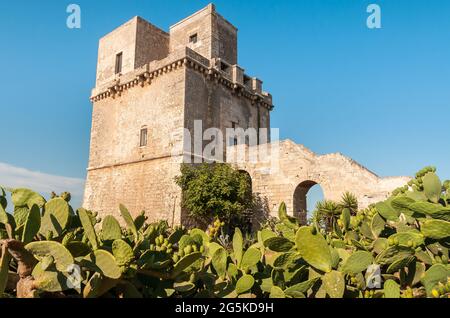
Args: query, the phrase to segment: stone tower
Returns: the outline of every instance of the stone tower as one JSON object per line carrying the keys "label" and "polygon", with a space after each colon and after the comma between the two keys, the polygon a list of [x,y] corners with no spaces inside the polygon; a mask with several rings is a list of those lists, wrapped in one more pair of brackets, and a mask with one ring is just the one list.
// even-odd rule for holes
{"label": "stone tower", "polygon": [[193,132],[195,120],[202,120],[203,130],[213,126],[222,129],[240,127],[245,129],[250,127],[259,128],[270,127],[271,95],[262,91],[262,83],[259,79],[246,75],[241,67],[237,65],[237,29],[215,11],[215,6],[211,4],[201,10],[173,25],[167,33],[139,17],[134,18],[100,39],[99,45],[96,84],[91,96],[93,107],[89,164],[84,199],[84,207],[105,214],[116,214],[120,202],[136,213],[145,210],[151,220],[166,219],[180,222],[180,190],[174,183],[174,177],[180,174],[180,164],[185,156],[183,145],[190,141],[184,140],[184,127]]}
{"label": "stone tower", "polygon": [[[93,106],[89,164],[83,206],[102,215],[111,214],[117,216],[120,202],[136,214],[145,209],[150,220],[166,219],[175,224],[183,221],[180,205],[181,191],[173,180],[180,172],[180,164],[203,155],[201,148],[199,153],[186,134],[195,135],[195,122],[201,121],[203,131],[213,126],[224,132],[228,128],[256,128],[259,135],[261,128],[270,128],[270,112],[273,108],[271,95],[262,90],[262,81],[246,74],[238,64],[237,45],[237,29],[215,11],[215,6],[211,4],[170,27],[169,34],[137,16],[102,38],[99,43],[96,85],[91,96]],[[307,191],[316,184],[321,184],[326,199],[338,200],[344,191],[354,192],[362,207],[387,197],[394,188],[401,186],[410,179],[404,177],[381,178],[354,161],[340,154],[317,155],[303,146],[288,140],[279,143],[276,159],[278,167],[275,171],[265,162],[229,162],[251,175],[253,191],[266,199],[271,212],[275,213],[280,203],[285,201],[289,213],[305,218]],[[243,147],[247,150],[257,150],[267,145],[268,139],[258,135],[257,142],[250,147],[245,144],[228,147],[227,151]],[[231,140],[223,140],[227,146]]]}

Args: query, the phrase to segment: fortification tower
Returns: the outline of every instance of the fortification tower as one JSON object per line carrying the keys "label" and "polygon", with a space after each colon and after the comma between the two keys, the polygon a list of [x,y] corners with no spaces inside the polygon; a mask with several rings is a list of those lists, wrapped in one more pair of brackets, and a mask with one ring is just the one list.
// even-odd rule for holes
{"label": "fortification tower", "polygon": [[117,215],[119,203],[124,203],[134,214],[145,210],[150,220],[169,219],[176,223],[181,222],[180,189],[174,184],[174,177],[179,174],[180,164],[186,159],[185,146],[189,141],[184,138],[184,128],[189,129],[194,136],[194,120],[202,120],[203,128],[216,127],[224,131],[228,128],[268,128],[270,124],[270,111],[273,107],[271,95],[262,91],[262,81],[245,74],[243,68],[237,65],[237,29],[215,11],[215,6],[211,4],[170,27],[169,34],[139,17],[134,18],[100,39],[99,44],[96,85],[92,92],[91,99],[93,106],[89,164],[84,199],[84,207],[98,212],[102,215],[109,214]]}
{"label": "fortification tower", "polygon": [[[207,141],[200,147],[194,147],[193,142],[187,135],[196,136],[194,121],[201,120],[202,132],[211,127],[219,128],[225,140],[227,128],[257,128],[270,128],[270,112],[273,108],[271,95],[262,90],[262,80],[246,75],[238,64],[237,47],[237,29],[216,12],[212,4],[172,26],[168,34],[137,16],[101,39],[99,45],[96,86],[92,92],[93,108],[90,155],[83,207],[105,214],[117,215],[119,203],[123,203],[135,214],[145,210],[150,220],[166,219],[176,224],[183,221],[180,205],[181,191],[173,180],[180,172],[180,164],[202,156]],[[285,202],[289,213],[305,220],[307,207],[307,193],[313,185],[320,184],[327,200],[339,200],[344,191],[350,191],[356,195],[362,208],[386,198],[392,190],[405,184],[410,179],[405,177],[381,178],[353,160],[341,154],[317,155],[305,147],[287,140],[279,143],[278,151],[270,153],[268,162],[246,160],[238,162],[228,161],[249,174],[252,180],[252,190],[266,200],[270,213],[275,214],[281,202]],[[224,141],[230,151],[242,148],[262,153],[270,136],[257,136],[257,143],[249,148],[245,139],[236,147],[237,139]],[[272,170],[274,161],[277,168]]]}

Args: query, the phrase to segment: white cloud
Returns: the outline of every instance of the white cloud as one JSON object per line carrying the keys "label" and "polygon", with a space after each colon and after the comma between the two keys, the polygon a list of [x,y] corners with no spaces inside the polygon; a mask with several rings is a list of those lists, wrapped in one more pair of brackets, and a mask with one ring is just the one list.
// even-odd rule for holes
{"label": "white cloud", "polygon": [[32,171],[25,168],[15,166],[5,163],[0,162],[0,185],[13,188],[22,187],[28,188],[46,196],[53,191],[60,193],[64,191],[67,191],[71,193],[73,198],[72,203],[80,203],[83,195],[85,180],[77,178],[73,178],[48,174],[36,171]]}

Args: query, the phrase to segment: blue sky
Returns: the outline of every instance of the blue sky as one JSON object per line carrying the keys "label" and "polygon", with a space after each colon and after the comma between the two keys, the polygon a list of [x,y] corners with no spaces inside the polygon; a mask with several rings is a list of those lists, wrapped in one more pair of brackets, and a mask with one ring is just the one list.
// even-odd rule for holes
{"label": "blue sky", "polygon": [[[317,153],[342,152],[382,176],[397,175],[411,175],[425,165],[437,165],[442,179],[450,179],[450,141],[449,137],[450,99],[450,1],[444,0],[307,0],[301,1],[227,0],[215,1],[218,11],[239,28],[239,63],[248,73],[263,79],[265,89],[272,93],[276,107],[272,115],[272,127],[279,127],[282,139],[289,138],[310,148]],[[206,5],[209,1],[195,0],[160,1],[152,0],[120,0],[20,1],[0,2],[1,73],[0,132],[2,143],[0,154],[0,184],[7,182],[15,184],[29,183],[27,172],[38,173],[40,180],[50,180],[60,192],[64,186],[74,192],[79,203],[88,158],[91,108],[89,100],[90,91],[94,84],[98,39],[135,15],[139,15],[164,29]],[[380,4],[382,11],[382,29],[372,31],[366,27],[366,7],[371,3]],[[66,28],[66,8],[71,2],[81,6],[82,29],[74,30]]]}

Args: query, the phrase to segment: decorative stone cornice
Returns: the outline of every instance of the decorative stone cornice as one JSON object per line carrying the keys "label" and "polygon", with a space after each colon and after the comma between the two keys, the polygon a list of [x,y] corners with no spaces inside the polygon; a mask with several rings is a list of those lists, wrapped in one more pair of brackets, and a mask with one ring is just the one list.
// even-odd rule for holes
{"label": "decorative stone cornice", "polygon": [[120,97],[122,93],[130,89],[142,87],[151,84],[153,80],[159,77],[183,67],[187,67],[200,73],[207,79],[227,88],[237,95],[249,99],[253,105],[260,105],[270,110],[274,107],[269,96],[266,96],[250,89],[246,86],[232,80],[225,72],[221,71],[215,67],[206,65],[206,60],[210,65],[209,61],[190,49],[186,47],[186,54],[180,58],[177,58],[172,61],[168,61],[162,65],[151,70],[152,63],[144,65],[143,67],[123,75],[118,78],[99,88],[94,89],[93,93],[90,99],[93,103],[109,98],[115,98]]}

